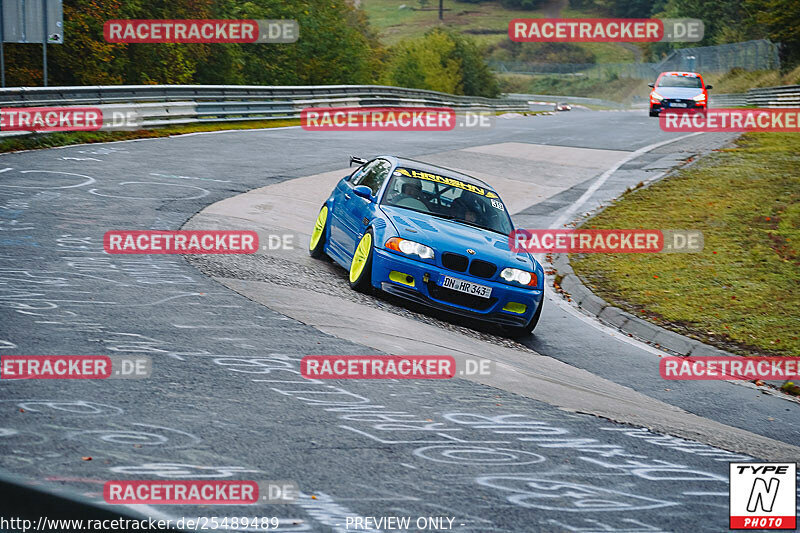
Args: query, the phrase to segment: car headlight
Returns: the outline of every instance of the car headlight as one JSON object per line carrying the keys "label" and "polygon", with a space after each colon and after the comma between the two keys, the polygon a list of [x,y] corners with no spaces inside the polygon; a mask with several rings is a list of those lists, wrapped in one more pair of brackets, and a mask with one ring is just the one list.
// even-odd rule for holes
{"label": "car headlight", "polygon": [[652,100],[660,101],[663,100],[663,96],[660,95],[654,91],[655,92],[652,92],[650,96]]}
{"label": "car headlight", "polygon": [[423,259],[433,259],[435,255],[433,249],[427,246],[417,242],[396,237],[392,237],[385,243],[385,247],[388,249],[400,252],[407,255],[416,255]]}
{"label": "car headlight", "polygon": [[516,282],[525,286],[536,286],[538,283],[537,274],[514,268],[504,268],[500,274],[501,278],[509,282]]}
{"label": "car headlight", "polygon": [[704,101],[706,100],[706,96],[705,94],[701,94],[694,97],[693,96],[693,100],[698,101]]}

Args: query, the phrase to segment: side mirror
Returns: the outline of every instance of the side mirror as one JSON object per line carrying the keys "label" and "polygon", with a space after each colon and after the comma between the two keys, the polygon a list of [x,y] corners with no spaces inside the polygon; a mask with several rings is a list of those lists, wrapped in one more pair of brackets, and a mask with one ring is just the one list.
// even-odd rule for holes
{"label": "side mirror", "polygon": [[356,195],[371,201],[372,199],[372,192],[370,188],[366,186],[362,185],[357,185],[359,186],[354,187],[353,192]]}
{"label": "side mirror", "polygon": [[709,84],[710,85],[707,85],[705,86],[706,90],[709,90],[713,88],[713,86]]}
{"label": "side mirror", "polygon": [[650,83],[649,82],[648,87],[653,88],[655,87],[655,83]]}
{"label": "side mirror", "polygon": [[349,158],[349,163],[351,167],[354,163],[356,163],[360,166],[368,162],[366,161],[368,160],[355,156],[351,155]]}

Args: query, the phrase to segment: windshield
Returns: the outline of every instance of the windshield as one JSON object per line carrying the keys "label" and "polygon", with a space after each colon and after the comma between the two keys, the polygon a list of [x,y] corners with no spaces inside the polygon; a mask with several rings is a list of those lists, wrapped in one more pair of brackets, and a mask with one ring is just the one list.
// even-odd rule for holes
{"label": "windshield", "polygon": [[456,179],[416,170],[398,167],[393,173],[382,202],[384,205],[395,206],[454,220],[458,222],[486,229],[506,235],[512,231],[512,224],[501,200],[493,191]]}
{"label": "windshield", "polygon": [[661,87],[669,87],[692,88],[702,88],[702,83],[700,78],[695,76],[687,76],[669,75],[667,76],[663,76],[656,86]]}

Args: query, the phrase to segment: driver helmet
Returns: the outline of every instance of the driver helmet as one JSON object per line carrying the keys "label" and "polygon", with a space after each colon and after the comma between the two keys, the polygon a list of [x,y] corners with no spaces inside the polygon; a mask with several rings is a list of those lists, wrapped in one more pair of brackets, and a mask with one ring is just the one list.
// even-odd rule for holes
{"label": "driver helmet", "polygon": [[422,184],[419,179],[411,178],[404,178],[401,183],[401,191],[403,195],[408,196],[419,199],[423,198],[422,197]]}

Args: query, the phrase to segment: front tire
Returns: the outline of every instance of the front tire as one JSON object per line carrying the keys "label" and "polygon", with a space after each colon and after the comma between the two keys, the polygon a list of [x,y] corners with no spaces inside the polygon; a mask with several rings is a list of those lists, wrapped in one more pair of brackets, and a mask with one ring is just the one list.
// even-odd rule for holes
{"label": "front tire", "polygon": [[509,337],[516,338],[529,336],[537,325],[541,315],[544,304],[544,293],[542,299],[536,311],[530,321],[526,325],[518,327],[507,327],[506,330]]}
{"label": "front tire", "polygon": [[652,117],[657,117],[659,116],[659,112],[651,109],[649,113],[649,116]]}
{"label": "front tire", "polygon": [[351,288],[357,291],[365,293],[369,293],[372,287],[371,282],[372,266],[374,246],[372,229],[369,229],[362,237],[357,246],[350,266],[349,275],[349,283]]}
{"label": "front tire", "polygon": [[326,239],[325,240],[325,235],[327,227],[328,207],[324,204],[319,213],[313,229],[309,246],[309,254],[312,258],[319,259],[323,258],[325,254],[324,248]]}

